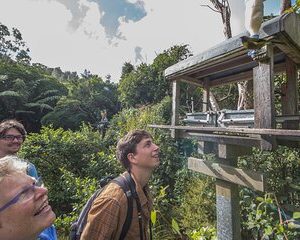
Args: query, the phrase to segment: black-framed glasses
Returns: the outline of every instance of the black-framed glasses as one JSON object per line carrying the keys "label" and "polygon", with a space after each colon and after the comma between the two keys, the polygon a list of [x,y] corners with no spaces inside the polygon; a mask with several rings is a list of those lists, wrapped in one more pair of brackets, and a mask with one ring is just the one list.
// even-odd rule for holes
{"label": "black-framed glasses", "polygon": [[41,187],[43,186],[43,182],[41,177],[40,177],[31,185],[26,187],[19,193],[8,202],[1,207],[0,208],[0,212],[4,211],[6,209],[12,205],[17,203],[17,202],[26,200],[33,196],[34,192],[36,187]]}
{"label": "black-framed glasses", "polygon": [[0,138],[5,140],[8,141],[12,142],[13,141],[16,139],[19,141],[24,141],[25,137],[24,135],[1,135]]}

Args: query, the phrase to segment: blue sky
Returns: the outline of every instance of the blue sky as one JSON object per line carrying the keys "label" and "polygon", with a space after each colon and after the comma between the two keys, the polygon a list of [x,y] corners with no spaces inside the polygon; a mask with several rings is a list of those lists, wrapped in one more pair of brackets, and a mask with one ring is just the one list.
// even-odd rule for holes
{"label": "blue sky", "polygon": [[[272,13],[275,15],[277,15],[280,7],[280,0],[267,0],[265,3],[265,13],[266,15],[270,15]],[[295,2],[295,0],[292,0],[292,4],[296,3]]]}
{"label": "blue sky", "polygon": [[[0,0],[0,22],[10,27],[17,27],[21,32],[31,52],[32,61],[41,63],[51,67],[61,67],[61,70],[82,72],[86,69],[105,78],[108,73],[112,75],[112,81],[118,81],[123,63],[127,61],[135,65],[145,62],[150,64],[157,54],[176,44],[189,44],[191,51],[196,54],[213,46],[224,40],[220,15],[200,5],[210,4],[209,0],[20,0]],[[238,34],[245,30],[244,25],[244,0],[229,0],[232,12],[231,20],[233,35]],[[278,14],[280,6],[280,0],[266,0],[265,5],[265,14]]]}

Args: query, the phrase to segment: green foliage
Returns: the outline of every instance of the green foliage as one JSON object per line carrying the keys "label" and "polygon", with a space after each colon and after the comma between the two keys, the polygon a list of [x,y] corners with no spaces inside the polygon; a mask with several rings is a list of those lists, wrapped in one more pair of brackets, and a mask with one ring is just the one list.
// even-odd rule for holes
{"label": "green foliage", "polygon": [[127,63],[125,63],[123,71],[122,77],[119,84],[118,90],[120,94],[120,100],[123,106],[130,107],[136,107],[138,106],[152,104],[160,102],[165,96],[170,95],[170,85],[168,81],[164,78],[163,71],[168,67],[190,56],[190,53],[186,45],[182,46],[175,46],[167,50],[160,54],[156,57],[151,65],[144,64],[144,63],[140,65],[135,69]]}
{"label": "green foliage", "polygon": [[242,232],[242,238],[246,240],[251,239],[298,239],[300,236],[299,232],[295,231],[291,227],[294,221],[293,219],[287,219],[287,216],[283,209],[279,205],[276,196],[273,194],[268,193],[263,196],[258,196],[251,191],[247,189],[243,189],[241,192],[242,202],[241,200],[242,215],[243,219],[242,224],[243,231]]}
{"label": "green foliage", "polygon": [[23,41],[21,32],[17,29],[16,28],[12,28],[11,30],[0,22],[0,58],[3,60],[10,61],[10,59],[13,59],[21,63],[26,63],[27,65],[30,61],[29,50],[26,46],[26,43]]}
{"label": "green foliage", "polygon": [[300,0],[296,0],[294,4],[290,9],[286,10],[287,13],[294,12],[298,14],[300,14]]}
{"label": "green foliage", "polygon": [[[120,166],[113,155],[111,155],[103,147],[103,142],[98,132],[92,130],[91,127],[84,125],[78,132],[72,132],[71,130],[65,131],[62,128],[56,129],[49,127],[43,127],[40,133],[30,134],[26,140],[22,148],[21,154],[25,159],[29,159],[32,163],[36,165],[40,175],[45,179],[46,184],[49,188],[50,203],[59,217],[62,214],[67,214],[73,211],[74,204],[80,203],[84,200],[83,196],[77,195],[76,188],[71,191],[71,188],[66,188],[67,180],[71,181],[70,175],[66,178],[66,172],[72,174],[71,176],[77,177],[81,179],[90,178],[100,179],[105,176],[119,174],[121,170]],[[79,182],[75,179],[79,186]]]}
{"label": "green foliage", "polygon": [[190,239],[195,240],[217,240],[217,234],[216,229],[215,227],[211,227],[207,226],[209,227],[202,227],[197,230],[193,230],[189,236]]}
{"label": "green foliage", "polygon": [[76,176],[70,172],[64,169],[60,169],[62,173],[61,179],[61,183],[64,187],[68,196],[72,202],[72,212],[63,214],[59,216],[56,220],[55,225],[59,231],[59,235],[67,235],[70,231],[70,227],[72,223],[78,218],[78,216],[84,205],[92,194],[94,193],[99,186],[97,180],[88,177],[82,178]]}
{"label": "green foliage", "polygon": [[262,151],[258,149],[253,149],[252,155],[240,158],[239,165],[244,168],[249,169],[256,171],[264,172],[266,179],[268,179],[267,183],[267,187],[268,191],[275,193],[281,203],[285,203],[292,204],[298,207],[300,206],[299,196],[300,164],[300,150],[298,149],[289,148],[284,146],[279,146],[276,150],[272,152],[266,151]]}
{"label": "green foliage", "polygon": [[1,119],[6,118],[16,118],[23,121],[28,131],[39,131],[41,118],[47,114],[48,112],[53,110],[53,108],[62,95],[66,95],[67,91],[65,87],[55,79],[50,76],[46,77],[42,74],[37,72],[34,68],[17,63],[0,60],[0,75],[2,76],[0,80],[0,105]]}
{"label": "green foliage", "polygon": [[109,117],[116,113],[119,109],[117,90],[116,85],[107,81],[105,82],[97,76],[93,75],[89,75],[88,74],[83,78],[66,84],[69,90],[69,94],[59,100],[53,111],[42,118],[42,123],[46,125],[51,124],[56,128],[61,127],[65,129],[70,129],[77,130],[83,122],[93,124],[95,127],[101,119],[101,111],[105,109]]}
{"label": "green foliage", "polygon": [[[241,204],[243,235],[243,239],[295,239],[299,238],[299,232],[296,231],[296,227],[300,223],[296,223],[297,213],[293,213],[300,205],[299,199],[300,189],[299,185],[300,161],[300,154],[299,149],[290,148],[283,146],[279,146],[276,150],[272,152],[263,151],[253,148],[252,155],[239,158],[239,165],[243,168],[250,169],[263,172],[266,179],[267,187],[269,192],[264,195],[260,195],[248,189],[241,190]],[[295,215],[295,220],[291,217]]]}
{"label": "green foliage", "polygon": [[182,228],[186,231],[188,235],[191,234],[191,230],[200,228],[198,226],[205,226],[214,225],[216,220],[215,191],[214,182],[212,178],[201,176],[197,174],[189,174],[189,179],[183,192],[180,206],[176,209],[178,217],[180,215],[180,224]]}

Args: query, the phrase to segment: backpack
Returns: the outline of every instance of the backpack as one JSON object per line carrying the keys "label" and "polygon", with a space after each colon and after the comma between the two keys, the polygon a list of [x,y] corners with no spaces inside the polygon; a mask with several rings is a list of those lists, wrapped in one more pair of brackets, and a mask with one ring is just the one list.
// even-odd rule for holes
{"label": "backpack", "polygon": [[100,181],[100,187],[89,199],[83,208],[77,220],[78,221],[73,222],[70,229],[70,240],[80,240],[80,238],[87,222],[87,220],[88,214],[94,200],[100,195],[104,188],[107,184],[113,182],[119,185],[124,192],[127,198],[128,208],[127,212],[126,219],[122,228],[121,234],[119,240],[123,240],[125,237],[130,227],[132,219],[133,211],[133,201],[132,184],[130,180],[131,176],[127,171],[124,178],[124,176],[119,176],[115,178],[112,177],[108,177],[103,180]]}

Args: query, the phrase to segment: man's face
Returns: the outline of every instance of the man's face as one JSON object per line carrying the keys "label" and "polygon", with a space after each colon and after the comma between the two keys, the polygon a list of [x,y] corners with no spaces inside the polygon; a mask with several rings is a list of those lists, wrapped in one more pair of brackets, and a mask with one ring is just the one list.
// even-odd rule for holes
{"label": "man's face", "polygon": [[140,167],[145,168],[153,169],[159,165],[159,147],[155,144],[154,144],[152,139],[150,138],[144,138],[137,144],[136,148],[136,152],[132,155],[132,159],[131,164],[135,164],[135,165]]}
{"label": "man's face", "polygon": [[20,139],[20,135],[21,137],[22,135],[17,129],[13,128],[9,129],[8,129],[4,135],[7,136],[16,136],[12,139],[6,138],[0,138],[0,157],[3,157],[7,155],[15,155],[20,149],[23,142],[23,139]]}
{"label": "man's face", "polygon": [[[50,226],[55,221],[55,215],[48,203],[47,189],[43,187],[35,187],[21,195],[17,202],[11,205],[2,211],[0,213],[0,231],[1,239],[14,240],[33,239],[44,229]],[[25,189],[34,185],[35,180],[23,173],[14,173],[3,178],[0,184],[0,208],[11,200]]]}

